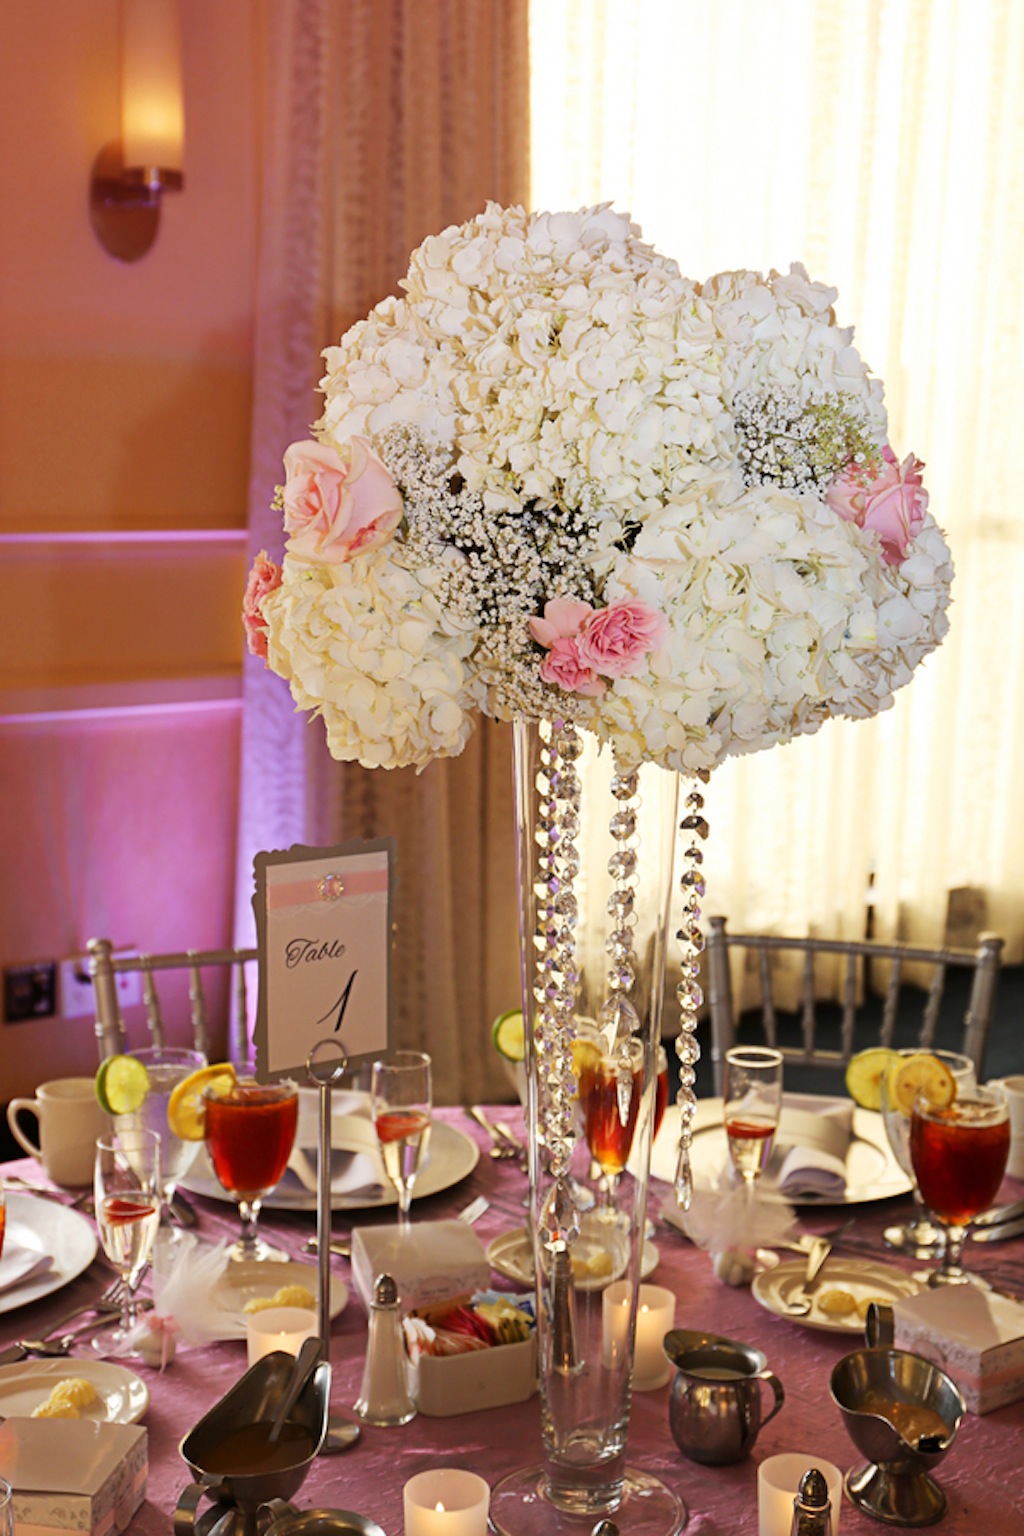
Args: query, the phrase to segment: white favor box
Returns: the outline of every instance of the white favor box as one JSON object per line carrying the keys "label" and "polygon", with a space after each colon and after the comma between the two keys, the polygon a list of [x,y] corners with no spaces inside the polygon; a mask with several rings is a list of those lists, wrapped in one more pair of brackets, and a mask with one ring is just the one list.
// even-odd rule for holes
{"label": "white favor box", "polygon": [[134,1514],[145,1497],[148,1473],[148,1438],[145,1428],[87,1420],[10,1418],[0,1426],[0,1472],[12,1485],[16,1536],[52,1536],[53,1531],[83,1533],[89,1536],[115,1536],[129,1528]]}
{"label": "white favor box", "polygon": [[983,1414],[1024,1397],[1024,1304],[968,1284],[929,1289],[894,1303],[895,1346],[917,1353],[939,1365],[955,1381],[972,1413]]}
{"label": "white favor box", "polygon": [[527,1339],[518,1343],[498,1345],[457,1355],[440,1357],[421,1355],[416,1365],[409,1365],[410,1391],[420,1413],[435,1417],[446,1417],[524,1401],[537,1390],[537,1335],[533,1331]]}
{"label": "white favor box", "polygon": [[369,1311],[375,1279],[385,1272],[395,1279],[403,1312],[427,1308],[486,1288],[490,1280],[490,1267],[479,1237],[467,1223],[455,1219],[435,1222],[418,1222],[407,1231],[391,1225],[353,1229],[351,1267],[356,1292]]}

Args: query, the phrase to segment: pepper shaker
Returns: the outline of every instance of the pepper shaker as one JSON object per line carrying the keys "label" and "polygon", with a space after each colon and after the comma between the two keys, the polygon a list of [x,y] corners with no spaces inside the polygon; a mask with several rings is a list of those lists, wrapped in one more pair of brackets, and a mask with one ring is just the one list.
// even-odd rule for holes
{"label": "pepper shaker", "polygon": [[392,1275],[382,1274],[375,1280],[370,1310],[368,1339],[362,1384],[359,1396],[354,1405],[354,1412],[365,1422],[379,1426],[396,1426],[408,1422],[417,1412],[409,1392],[397,1286]]}
{"label": "pepper shaker", "polygon": [[798,1492],[794,1500],[794,1512],[789,1536],[832,1536],[833,1528],[831,1505],[826,1479],[819,1469],[812,1467],[805,1472],[800,1481]]}

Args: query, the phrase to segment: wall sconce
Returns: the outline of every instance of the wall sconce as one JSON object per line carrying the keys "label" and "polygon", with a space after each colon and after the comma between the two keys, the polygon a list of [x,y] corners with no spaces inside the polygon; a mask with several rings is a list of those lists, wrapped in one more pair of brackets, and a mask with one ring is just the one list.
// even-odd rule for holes
{"label": "wall sconce", "polygon": [[136,261],[150,249],[158,232],[162,193],[183,188],[184,121],[178,0],[121,0],[121,137],[104,145],[93,164],[90,192],[90,218],[94,232],[105,250],[122,262]]}

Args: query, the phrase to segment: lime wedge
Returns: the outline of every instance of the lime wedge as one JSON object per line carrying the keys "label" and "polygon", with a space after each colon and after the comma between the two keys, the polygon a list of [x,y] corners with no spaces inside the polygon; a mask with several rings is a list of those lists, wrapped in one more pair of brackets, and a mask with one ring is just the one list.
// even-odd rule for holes
{"label": "lime wedge", "polygon": [[845,1076],[845,1086],[856,1104],[865,1109],[879,1111],[881,1107],[881,1086],[883,1078],[893,1063],[900,1060],[897,1052],[884,1047],[872,1047],[855,1054],[848,1063]]}
{"label": "lime wedge", "polygon": [[204,1091],[213,1086],[219,1094],[229,1092],[236,1080],[235,1067],[230,1063],[220,1063],[202,1068],[182,1080],[174,1089],[169,1099],[167,1111],[168,1126],[172,1133],[184,1141],[198,1141],[203,1139],[205,1123]]}
{"label": "lime wedge", "polygon": [[96,1074],[95,1087],[96,1097],[102,1109],[110,1115],[130,1114],[139,1109],[146,1099],[150,1086],[150,1078],[145,1066],[138,1060],[127,1055],[117,1054],[106,1059],[100,1066]]}
{"label": "lime wedge", "polygon": [[525,1039],[523,1014],[521,1008],[504,1012],[495,1022],[492,1028],[492,1040],[499,1054],[511,1062],[523,1062],[525,1055]]}

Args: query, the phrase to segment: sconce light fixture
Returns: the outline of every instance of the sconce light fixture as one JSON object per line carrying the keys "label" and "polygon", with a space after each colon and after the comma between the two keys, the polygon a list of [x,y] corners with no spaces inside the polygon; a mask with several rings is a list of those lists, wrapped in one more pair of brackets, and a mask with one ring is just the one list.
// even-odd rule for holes
{"label": "sconce light fixture", "polygon": [[104,145],[94,161],[90,191],[90,218],[96,237],[111,255],[124,262],[136,261],[150,249],[158,232],[162,193],[183,188],[184,121],[178,0],[121,0],[121,137]]}

